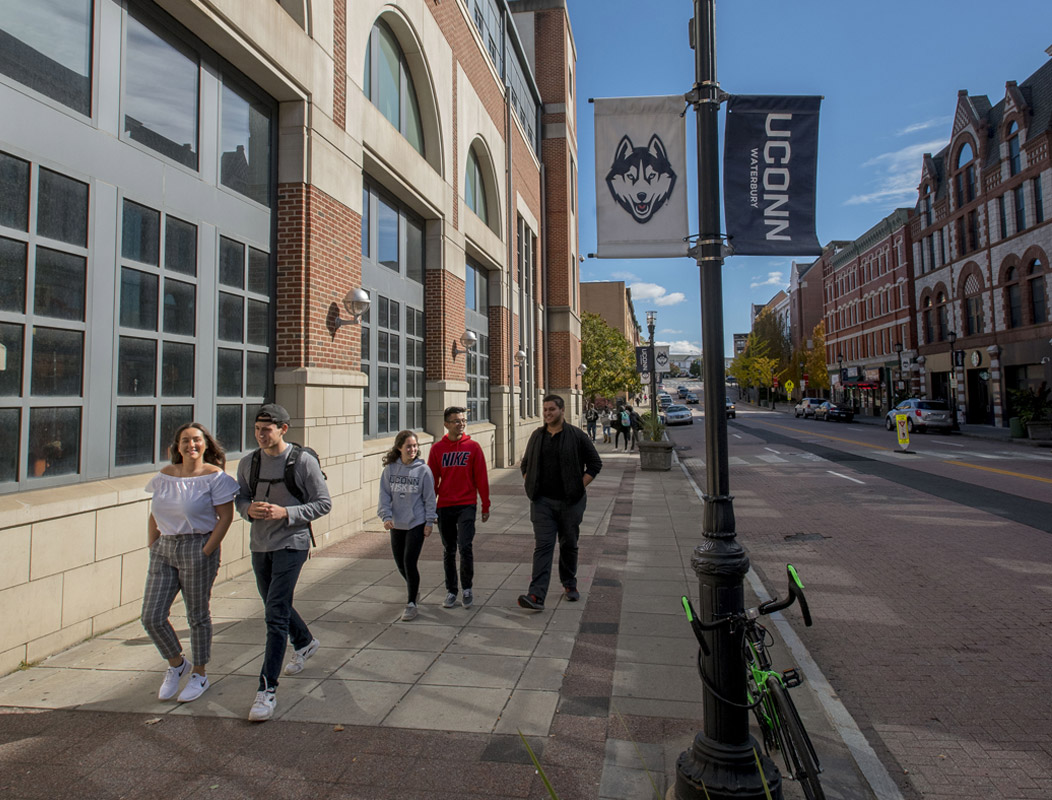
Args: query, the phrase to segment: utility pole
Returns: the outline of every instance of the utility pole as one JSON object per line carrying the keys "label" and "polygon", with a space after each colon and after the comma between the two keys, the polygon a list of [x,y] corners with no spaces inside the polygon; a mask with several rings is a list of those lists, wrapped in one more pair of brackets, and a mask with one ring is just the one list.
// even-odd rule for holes
{"label": "utility pole", "polygon": [[[694,17],[691,28],[697,78],[688,99],[695,105],[697,128],[699,233],[695,254],[700,273],[705,392],[706,483],[703,520],[704,541],[694,550],[691,561],[699,580],[700,618],[706,622],[744,610],[743,580],[749,568],[749,558],[736,538],[733,505],[729,489],[728,448],[725,400],[722,292],[723,239],[719,207],[718,112],[723,98],[716,79],[715,0],[694,0]],[[673,800],[760,800],[768,796],[756,761],[760,761],[772,799],[782,799],[781,775],[750,733],[742,633],[724,626],[709,634],[710,653],[701,663],[709,684],[703,691],[703,730],[696,734],[692,747],[680,755],[677,764]]]}

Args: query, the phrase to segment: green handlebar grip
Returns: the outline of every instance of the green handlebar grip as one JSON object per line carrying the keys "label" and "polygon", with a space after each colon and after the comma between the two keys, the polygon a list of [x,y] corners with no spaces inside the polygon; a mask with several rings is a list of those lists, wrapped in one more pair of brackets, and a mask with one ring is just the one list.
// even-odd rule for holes
{"label": "green handlebar grip", "polygon": [[804,586],[795,568],[792,564],[787,564],[787,571],[792,581],[796,584],[798,588],[803,589]]}
{"label": "green handlebar grip", "polygon": [[688,620],[689,622],[693,622],[693,616],[691,612],[691,606],[689,600],[686,596],[682,596],[681,599],[682,604]]}

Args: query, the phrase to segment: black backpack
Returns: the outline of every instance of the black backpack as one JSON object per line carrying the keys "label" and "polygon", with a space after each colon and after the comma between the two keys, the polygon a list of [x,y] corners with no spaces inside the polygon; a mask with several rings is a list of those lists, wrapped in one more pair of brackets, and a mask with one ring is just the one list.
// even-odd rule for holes
{"label": "black backpack", "polygon": [[[291,442],[289,443],[292,449],[287,458],[282,479],[265,479],[270,483],[283,482],[289,493],[301,503],[305,502],[306,496],[302,489],[295,483],[295,467],[301,455],[305,453],[314,458],[318,463],[320,469],[320,458],[314,449]],[[249,484],[251,495],[255,497],[256,489],[260,480],[259,476],[261,464],[260,449],[257,448],[252,454],[249,477]],[[308,522],[308,529],[310,534],[312,545],[316,547],[316,543],[313,533],[312,524]],[[327,480],[327,475],[322,471],[323,479]]]}

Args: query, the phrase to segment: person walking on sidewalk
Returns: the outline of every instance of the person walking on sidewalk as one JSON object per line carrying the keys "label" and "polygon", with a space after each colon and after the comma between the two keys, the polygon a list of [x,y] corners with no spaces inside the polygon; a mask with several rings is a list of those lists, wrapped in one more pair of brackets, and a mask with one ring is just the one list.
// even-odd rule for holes
{"label": "person walking on sidewalk", "polygon": [[585,413],[585,420],[588,433],[593,443],[595,442],[597,431],[597,425],[599,418],[599,414],[594,405],[590,403]]}
{"label": "person walking on sidewalk", "polygon": [[518,598],[519,607],[535,610],[543,609],[550,581],[555,544],[559,544],[559,577],[568,600],[575,601],[580,598],[577,585],[578,542],[580,525],[586,506],[586,488],[602,469],[602,462],[593,444],[585,432],[564,420],[564,399],[553,394],[543,398],[544,426],[534,431],[529,440],[520,466],[524,478],[526,494],[531,501],[530,517],[533,524],[535,540],[531,582],[527,593]]}
{"label": "person walking on sidewalk", "polygon": [[418,561],[425,538],[431,535],[436,516],[436,501],[432,472],[419,456],[418,438],[411,430],[403,430],[397,434],[393,448],[385,454],[382,461],[384,468],[380,479],[379,498],[377,513],[383,523],[384,529],[390,531],[392,551],[398,571],[406,581],[408,596],[407,605],[401,617],[402,621],[412,621],[418,614],[417,604],[420,581]]}
{"label": "person walking on sidewalk", "polygon": [[[320,645],[293,606],[295,586],[312,544],[310,523],[331,511],[331,499],[319,462],[311,453],[284,440],[290,418],[285,408],[276,404],[264,404],[255,418],[255,437],[261,448],[240,460],[238,472],[239,493],[235,503],[240,516],[251,522],[250,551],[258,590],[264,602],[267,636],[257,695],[248,716],[249,721],[262,722],[271,718],[275,709],[279,673],[290,637],[295,652],[284,670],[286,675],[297,675]],[[303,500],[298,500],[288,484],[290,479]],[[292,458],[291,476],[286,467]]]}
{"label": "person walking on sidewalk", "polygon": [[444,426],[447,432],[443,438],[432,445],[427,462],[433,476],[437,495],[438,523],[443,546],[443,562],[447,594],[443,604],[443,608],[451,608],[457,603],[458,581],[456,558],[458,550],[460,554],[460,584],[463,590],[463,604],[465,608],[473,605],[473,541],[475,534],[477,498],[481,499],[481,522],[488,521],[490,509],[488,474],[485,456],[481,446],[466,433],[467,417],[464,407],[451,406],[444,410]]}
{"label": "person walking on sidewalk", "polygon": [[629,413],[630,421],[630,437],[631,445],[630,449],[635,451],[637,443],[640,439],[643,427],[643,422],[641,417],[637,411],[632,407],[628,405],[627,409]]}
{"label": "person walking on sidewalk", "polygon": [[609,408],[605,408],[602,412],[600,418],[600,423],[602,427],[603,439],[603,443],[610,443],[611,439],[611,433],[612,413]]}
{"label": "person walking on sidewalk", "polygon": [[623,434],[624,440],[624,451],[628,452],[631,433],[631,407],[626,405],[621,405],[615,412],[615,450],[617,450],[620,438]]}
{"label": "person walking on sidewalk", "polygon": [[[178,694],[179,703],[196,700],[210,685],[206,672],[212,644],[212,623],[210,613],[211,590],[220,564],[220,546],[233,520],[233,501],[238,492],[237,481],[225,472],[225,452],[203,425],[188,422],[177,430],[169,450],[171,462],[149,481],[144,490],[153,495],[148,520],[149,563],[141,617],[144,628],[169,666],[158,694],[159,700],[170,700]],[[169,619],[171,607],[178,592],[182,592],[190,633],[193,666],[187,686],[179,693],[180,681],[192,667],[182,654],[180,641]]]}

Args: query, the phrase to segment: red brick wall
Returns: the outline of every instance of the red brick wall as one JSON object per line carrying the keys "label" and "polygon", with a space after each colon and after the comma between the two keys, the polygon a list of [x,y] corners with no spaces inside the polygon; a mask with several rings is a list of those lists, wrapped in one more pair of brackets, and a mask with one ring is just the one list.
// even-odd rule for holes
{"label": "red brick wall", "polygon": [[361,216],[318,189],[299,183],[287,183],[278,186],[277,304],[277,329],[276,354],[278,367],[291,368],[308,366],[356,370],[360,367],[360,333],[357,326],[345,326],[337,330],[330,326],[337,316],[346,316],[341,300],[349,290],[361,286]]}
{"label": "red brick wall", "polygon": [[432,313],[426,313],[426,360],[425,373],[427,380],[466,380],[466,357],[459,354],[454,362],[452,355],[452,346],[465,330],[465,281],[444,270],[428,270],[425,277],[425,308],[430,309]]}

